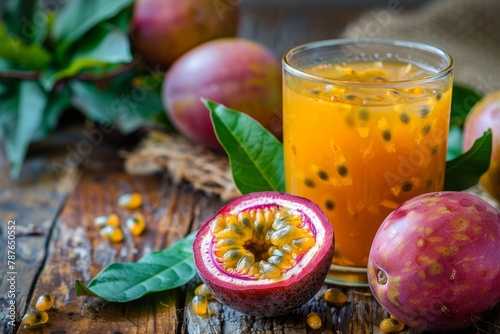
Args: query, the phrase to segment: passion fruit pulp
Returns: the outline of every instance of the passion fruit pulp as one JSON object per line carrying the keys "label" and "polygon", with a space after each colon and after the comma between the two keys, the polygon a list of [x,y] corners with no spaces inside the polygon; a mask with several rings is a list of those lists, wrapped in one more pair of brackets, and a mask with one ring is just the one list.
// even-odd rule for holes
{"label": "passion fruit pulp", "polygon": [[307,199],[278,192],[257,192],[242,196],[230,202],[205,223],[198,232],[193,245],[195,264],[201,278],[216,299],[227,306],[246,314],[256,316],[276,316],[284,314],[305,303],[313,297],[321,288],[330,266],[334,249],[334,236],[333,229],[327,217],[316,204]]}

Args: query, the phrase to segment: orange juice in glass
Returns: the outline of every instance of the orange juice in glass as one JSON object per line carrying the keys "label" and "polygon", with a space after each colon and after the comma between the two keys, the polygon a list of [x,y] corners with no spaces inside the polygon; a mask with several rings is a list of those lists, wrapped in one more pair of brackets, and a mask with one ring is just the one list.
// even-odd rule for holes
{"label": "orange juice in glass", "polygon": [[287,192],[308,198],[317,203],[328,216],[334,228],[336,249],[328,282],[353,286],[367,286],[366,267],[370,248],[377,229],[388,214],[402,202],[422,193],[443,190],[452,87],[453,61],[449,55],[435,47],[421,43],[390,40],[332,40],[306,44],[290,50],[283,59],[284,75],[283,107],[285,171]]}

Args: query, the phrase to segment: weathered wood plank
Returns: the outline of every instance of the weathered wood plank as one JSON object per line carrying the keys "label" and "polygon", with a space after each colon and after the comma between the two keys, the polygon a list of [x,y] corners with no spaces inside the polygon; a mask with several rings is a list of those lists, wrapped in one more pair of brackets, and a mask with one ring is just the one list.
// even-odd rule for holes
{"label": "weathered wood plank", "polygon": [[[106,266],[115,261],[132,262],[153,251],[163,249],[182,238],[189,233],[191,225],[198,226],[221,205],[218,200],[193,191],[188,185],[173,186],[168,176],[156,176],[138,177],[125,174],[115,151],[104,147],[96,149],[88,160],[78,185],[68,200],[55,226],[46,263],[37,282],[31,303],[42,293],[49,293],[55,296],[56,302],[53,310],[49,311],[50,319],[47,325],[33,331],[21,326],[19,333],[148,333],[175,333],[182,318],[182,311],[177,307],[180,300],[183,308],[183,289],[154,294],[133,302],[120,304],[103,302],[95,298],[86,297],[78,298],[75,294],[74,281],[78,279],[87,283]],[[147,222],[147,228],[144,234],[136,238],[125,232],[125,241],[117,244],[111,244],[100,237],[98,228],[93,225],[93,219],[97,216],[115,213],[120,217],[122,224],[131,211],[117,207],[117,199],[122,193],[139,192],[143,197],[143,206],[136,210],[143,213]]]}
{"label": "weathered wood plank", "polygon": [[[0,152],[0,255],[0,322],[0,333],[13,333],[26,309],[37,277],[41,269],[47,253],[46,246],[50,238],[55,221],[69,192],[73,189],[79,174],[75,171],[56,176],[49,162],[59,159],[64,159],[66,152],[56,136],[44,142],[48,150],[41,150],[39,146],[33,147],[26,162],[23,167],[19,181],[15,182],[10,179],[8,165],[4,155]],[[9,227],[13,227],[15,221],[15,238],[9,234]],[[11,286],[15,288],[15,293],[11,291]],[[11,326],[14,319],[15,326]]]}

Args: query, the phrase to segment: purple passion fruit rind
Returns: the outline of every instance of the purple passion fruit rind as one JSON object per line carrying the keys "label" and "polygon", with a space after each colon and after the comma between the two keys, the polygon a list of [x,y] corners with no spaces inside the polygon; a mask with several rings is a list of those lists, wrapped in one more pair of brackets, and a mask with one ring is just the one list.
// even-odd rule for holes
{"label": "purple passion fruit rind", "polygon": [[[317,205],[304,198],[277,192],[258,192],[239,197],[226,205],[204,224],[198,232],[193,245],[195,263],[201,278],[217,300],[226,305],[245,314],[256,316],[276,316],[284,314],[309,301],[319,290],[323,284],[331,264],[334,248],[334,235],[332,226],[326,216]],[[219,227],[220,217],[241,217],[246,213],[265,212],[268,219],[266,232],[259,227],[264,215],[254,214],[259,217],[251,222],[256,229],[251,236],[244,235],[248,242],[244,242],[243,252],[239,246],[223,254],[218,252],[225,240],[217,237],[228,233],[230,236],[237,227],[227,228]],[[249,266],[227,266],[231,260],[225,261],[228,253],[239,251],[245,253],[242,257],[249,253],[255,253],[255,262]],[[274,270],[268,270],[272,261],[281,272],[277,275]],[[314,243],[294,241],[301,240],[309,240],[307,234],[313,238]],[[267,235],[267,242],[262,243],[260,232]],[[299,236],[294,239],[289,234],[292,229]],[[296,217],[301,217],[302,225],[297,222]],[[289,254],[295,254],[290,264]],[[299,228],[298,230],[290,228],[291,224]],[[301,245],[309,245],[301,250]],[[283,236],[281,240],[274,236]],[[280,240],[287,241],[280,245]],[[274,262],[278,258],[283,261]],[[277,213],[273,216],[272,209]],[[275,244],[268,242],[272,239]]]}
{"label": "purple passion fruit rind", "polygon": [[378,302],[395,318],[415,329],[430,331],[448,331],[468,326],[479,319],[485,312],[500,301],[500,263],[499,259],[500,239],[500,213],[491,205],[478,197],[471,194],[459,192],[437,192],[418,196],[405,202],[397,208],[385,219],[374,238],[368,262],[368,276],[371,289]]}

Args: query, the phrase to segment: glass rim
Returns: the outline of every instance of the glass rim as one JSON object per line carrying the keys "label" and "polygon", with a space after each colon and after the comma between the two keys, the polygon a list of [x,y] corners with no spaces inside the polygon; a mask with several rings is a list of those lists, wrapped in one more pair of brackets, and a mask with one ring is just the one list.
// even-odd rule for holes
{"label": "glass rim", "polygon": [[414,49],[428,52],[441,57],[449,62],[447,67],[437,72],[417,78],[405,80],[389,81],[384,82],[385,85],[389,84],[392,87],[399,87],[427,83],[445,77],[453,71],[454,67],[454,60],[452,56],[445,51],[431,44],[421,42],[406,40],[378,38],[371,39],[330,39],[311,42],[299,45],[287,51],[282,58],[283,69],[297,77],[308,80],[318,82],[346,86],[371,87],[381,86],[379,82],[366,82],[335,79],[330,78],[309,73],[299,69],[295,66],[291,64],[290,59],[293,55],[305,50],[310,50],[321,47],[349,45],[355,46],[358,45],[362,46],[375,45],[383,46],[384,45],[406,47],[414,48]]}

